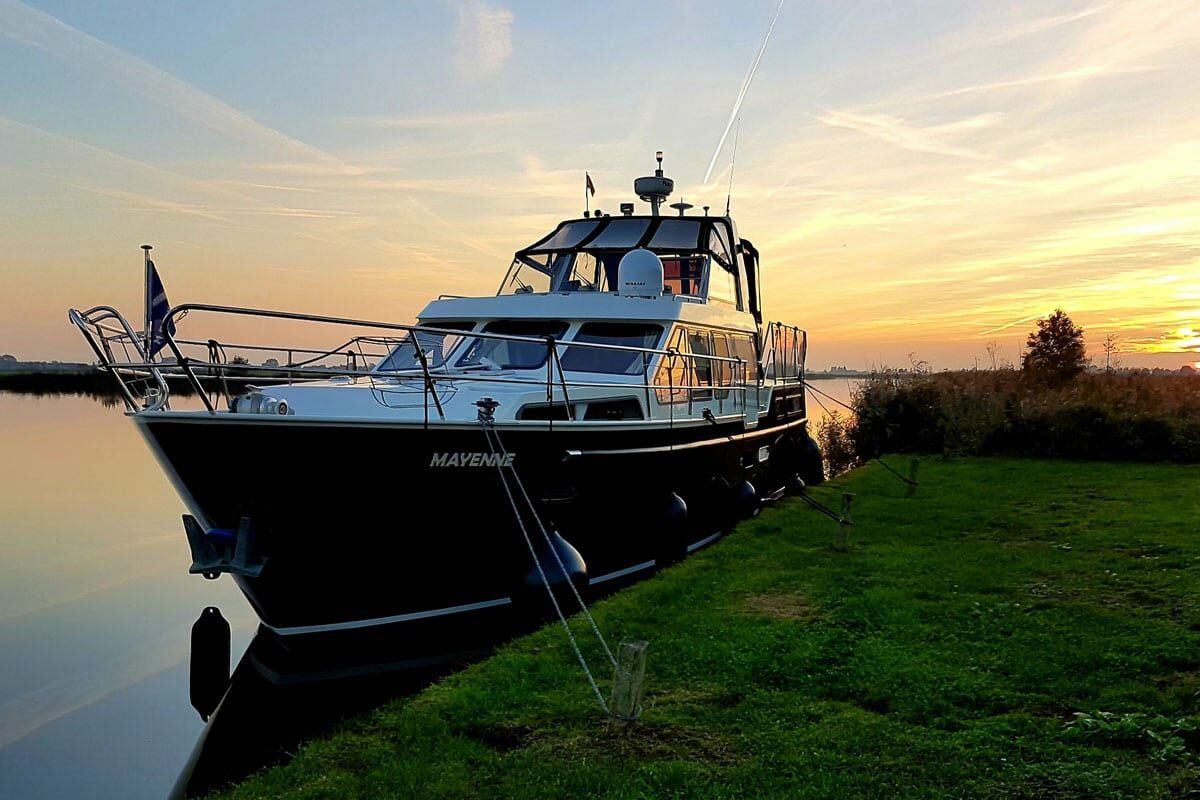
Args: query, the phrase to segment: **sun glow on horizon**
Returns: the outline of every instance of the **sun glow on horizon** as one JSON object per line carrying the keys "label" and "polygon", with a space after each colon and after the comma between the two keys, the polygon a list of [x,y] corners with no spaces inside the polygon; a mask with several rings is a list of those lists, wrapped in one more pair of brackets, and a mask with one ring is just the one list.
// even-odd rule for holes
{"label": "sun glow on horizon", "polygon": [[[513,252],[582,210],[585,170],[596,184],[595,207],[614,213],[661,146],[678,199],[723,210],[733,166],[724,154],[707,182],[704,169],[778,0],[708,7],[688,36],[657,43],[666,64],[706,52],[704,87],[687,69],[642,79],[640,33],[679,24],[672,6],[652,6],[636,21],[599,4],[573,4],[554,13],[559,29],[595,31],[604,41],[589,69],[615,89],[580,93],[576,71],[562,69],[562,51],[530,45],[547,40],[546,10],[517,0],[448,1],[409,14],[379,10],[368,25],[348,25],[336,11],[307,6],[282,27],[272,6],[251,6],[232,29],[199,7],[177,6],[142,33],[139,14],[100,13],[87,4],[56,4],[57,17],[19,1],[0,5],[0,54],[26,92],[0,94],[0,275],[6,284],[0,351],[30,358],[83,359],[87,350],[63,321],[64,308],[106,302],[136,313],[140,292],[140,243],[151,241],[169,298],[407,321],[437,294],[490,294]],[[906,363],[910,352],[941,366],[969,366],[996,338],[1014,362],[1035,319],[1060,306],[1083,328],[1091,352],[1113,333],[1133,360],[1157,364],[1200,349],[1200,126],[1189,83],[1162,78],[1192,72],[1200,57],[1200,19],[1189,0],[1144,4],[1018,1],[1010,5],[889,3],[867,14],[815,2],[789,4],[780,15],[743,106],[731,207],[741,232],[762,251],[765,313],[810,330],[813,365]],[[320,59],[294,59],[317,39],[328,44]],[[214,58],[214,40],[234,58]]]}

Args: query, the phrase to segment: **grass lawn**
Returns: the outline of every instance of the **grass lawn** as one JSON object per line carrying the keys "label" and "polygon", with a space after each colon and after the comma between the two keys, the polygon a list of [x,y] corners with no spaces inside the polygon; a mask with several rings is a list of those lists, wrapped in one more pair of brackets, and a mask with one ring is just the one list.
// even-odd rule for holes
{"label": "grass lawn", "polygon": [[[608,728],[559,627],[551,626],[504,648],[498,655],[303,747],[292,763],[263,772],[228,791],[228,797],[548,797],[1168,797],[1200,789],[1200,536],[1200,468],[1186,466],[975,458],[926,459],[917,496],[906,499],[903,484],[875,463],[813,490],[813,495],[834,507],[844,489],[855,493],[850,551],[832,550],[836,525],[794,498],[777,504],[712,548],[595,606],[597,620],[610,639],[648,639],[647,697],[641,723],[622,733]],[[579,619],[575,627],[592,664],[605,662]]]}

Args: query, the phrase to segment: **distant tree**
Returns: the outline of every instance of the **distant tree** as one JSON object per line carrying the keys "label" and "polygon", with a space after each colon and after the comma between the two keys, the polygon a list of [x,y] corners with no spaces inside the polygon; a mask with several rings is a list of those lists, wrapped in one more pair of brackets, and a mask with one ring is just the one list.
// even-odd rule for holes
{"label": "distant tree", "polygon": [[250,363],[248,359],[242,356],[234,356],[230,361],[231,364],[243,365],[247,365]]}
{"label": "distant tree", "polygon": [[1060,308],[1048,317],[1037,321],[1037,329],[1029,334],[1026,344],[1027,349],[1022,358],[1022,367],[1026,372],[1049,378],[1070,379],[1082,372],[1087,362],[1083,338],[1083,329],[1076,326]]}
{"label": "distant tree", "polygon": [[263,362],[262,366],[270,368],[278,367],[279,363],[277,359],[273,358],[268,358]]}
{"label": "distant tree", "polygon": [[0,356],[0,362],[17,362],[18,360],[16,357],[10,354],[4,354]]}
{"label": "distant tree", "polygon": [[1105,354],[1105,372],[1111,372],[1121,367],[1121,359],[1119,358],[1120,348],[1120,340],[1117,334],[1110,333],[1106,335],[1103,345],[1103,349]]}

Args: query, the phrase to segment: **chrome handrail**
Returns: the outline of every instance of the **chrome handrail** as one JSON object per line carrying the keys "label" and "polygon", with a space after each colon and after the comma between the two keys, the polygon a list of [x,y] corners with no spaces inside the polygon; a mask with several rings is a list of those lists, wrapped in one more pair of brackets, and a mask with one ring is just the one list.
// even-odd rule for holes
{"label": "chrome handrail", "polygon": [[[128,409],[136,414],[138,398],[123,374],[154,378],[157,389],[143,393],[144,411],[169,408],[168,377],[184,377],[211,414],[217,410],[200,378],[219,377],[226,400],[233,401],[225,382],[273,381],[310,382],[343,375],[356,382],[365,377],[380,403],[391,408],[386,396],[421,391],[428,425],[430,398],[440,419],[446,420],[441,398],[459,383],[479,382],[541,386],[551,407],[562,401],[569,421],[574,413],[570,393],[577,389],[619,388],[644,390],[647,419],[653,419],[656,404],[650,401],[654,391],[673,424],[676,418],[674,406],[686,400],[689,416],[695,402],[715,401],[717,413],[724,414],[727,400],[746,413],[748,389],[758,389],[747,385],[748,363],[741,358],[680,352],[676,350],[475,331],[292,312],[186,302],[169,310],[163,322],[164,343],[174,357],[174,363],[149,359],[136,332],[115,309],[100,306],[85,312],[71,311],[71,320],[80,328],[103,366],[116,377]],[[185,339],[169,332],[177,321],[190,312],[256,317],[389,331],[401,336],[373,334],[353,336],[332,349],[220,343],[214,340]],[[536,379],[479,371],[452,371],[448,363],[431,367],[417,333],[540,344],[547,348],[545,378]],[[574,371],[569,378],[561,360],[563,347],[603,350],[640,354],[641,384],[631,372],[629,381],[608,379],[586,380]],[[262,366],[225,362],[224,349],[290,354],[286,365]],[[380,369],[380,364],[404,341],[411,341],[418,364],[400,369]],[[677,358],[692,376],[700,360],[713,366],[708,384],[685,380],[675,384]],[[189,357],[183,348],[207,347],[210,361]],[[346,366],[313,366],[325,358],[347,358]],[[650,374],[665,367],[668,384],[655,383]],[[112,345],[118,342],[125,347],[126,361],[118,363]],[[791,364],[803,363],[803,355],[792,353]],[[778,335],[778,323],[772,323],[767,335]],[[292,362],[295,354],[311,356],[299,363]],[[761,384],[765,361],[758,370]],[[675,399],[680,391],[687,393],[684,399]],[[128,358],[131,345],[137,358]],[[696,396],[699,392],[711,393],[708,398]],[[113,319],[119,327],[102,323]],[[774,363],[776,349],[770,351]]]}
{"label": "chrome handrail", "polygon": [[[110,306],[97,306],[84,311],[69,309],[68,318],[78,328],[97,357],[99,365],[115,377],[128,411],[135,412],[139,410],[133,391],[121,377],[119,369],[133,370],[135,375],[140,367],[149,366],[144,372],[144,379],[154,379],[157,389],[153,392],[147,390],[142,397],[144,403],[143,410],[155,410],[164,406],[169,396],[169,387],[160,372],[143,362],[148,361],[141,339],[120,312]],[[142,363],[127,360],[123,367],[117,367],[111,345],[118,341],[127,352],[131,345]],[[122,326],[118,329],[102,324],[105,320],[113,319]]]}

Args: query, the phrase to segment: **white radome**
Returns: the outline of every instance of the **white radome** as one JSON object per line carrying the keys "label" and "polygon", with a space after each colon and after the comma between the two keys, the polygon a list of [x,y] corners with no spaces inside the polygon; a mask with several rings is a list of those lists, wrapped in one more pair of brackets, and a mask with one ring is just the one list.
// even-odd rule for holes
{"label": "white radome", "polygon": [[619,263],[618,270],[619,296],[626,297],[659,298],[663,291],[664,271],[661,259],[654,253],[645,249],[634,249],[625,254]]}

